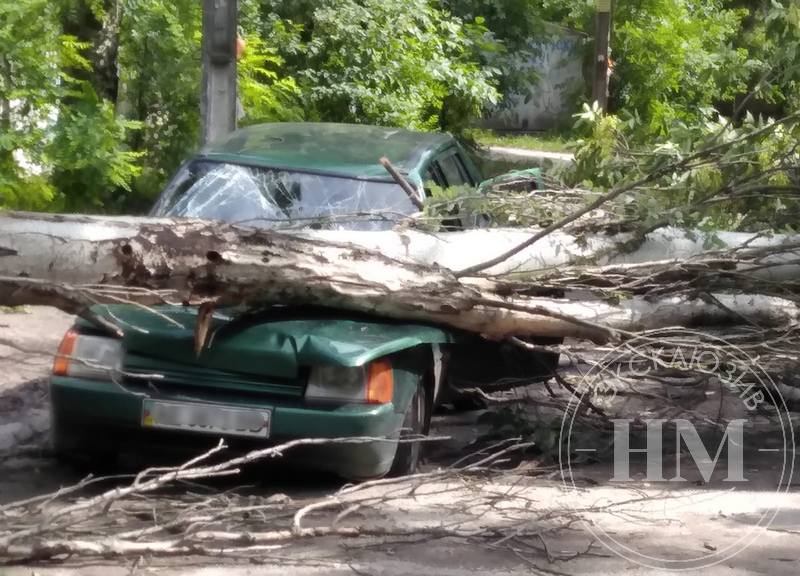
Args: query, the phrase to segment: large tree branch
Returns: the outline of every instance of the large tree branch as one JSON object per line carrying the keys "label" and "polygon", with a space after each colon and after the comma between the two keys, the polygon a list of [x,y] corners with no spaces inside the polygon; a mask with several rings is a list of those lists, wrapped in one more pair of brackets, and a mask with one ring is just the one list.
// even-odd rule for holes
{"label": "large tree branch", "polygon": [[783,125],[800,117],[800,112],[794,113],[754,131],[730,140],[723,141],[703,148],[676,161],[667,163],[652,170],[637,180],[616,187],[579,209],[572,211],[561,219],[540,230],[516,246],[486,261],[469,266],[456,272],[458,277],[473,275],[488,269],[503,262],[530,247],[543,238],[556,231],[561,229],[624,194],[638,189],[668,174],[681,172],[698,167],[697,161],[708,158],[721,151],[729,149],[737,144],[755,139],[775,130],[779,126]]}
{"label": "large tree branch", "polygon": [[[331,234],[294,234],[244,228],[207,221],[123,218],[7,213],[0,217],[0,303],[17,305],[29,303],[54,305],[72,313],[87,315],[90,304],[114,302],[193,304],[211,300],[219,306],[243,304],[254,309],[269,304],[322,306],[399,319],[439,324],[496,338],[512,336],[548,336],[585,338],[598,342],[616,339],[619,332],[706,320],[716,322],[740,322],[742,318],[771,325],[796,319],[796,307],[792,301],[756,294],[732,296],[723,292],[707,299],[696,285],[676,295],[663,294],[655,300],[634,295],[618,302],[580,297],[548,297],[536,284],[569,289],[570,282],[560,282],[552,275],[527,281],[523,288],[484,278],[458,279],[448,268],[404,258],[388,247],[386,254],[354,243],[371,244],[378,236],[374,234],[342,233],[349,242],[332,239]],[[762,262],[772,262],[768,248],[778,250],[773,263],[794,272],[792,243],[765,247],[753,245],[748,266],[758,269],[753,275],[773,274],[771,267],[760,268]],[[379,237],[387,242],[421,238],[410,233],[382,232]],[[471,236],[453,236],[446,241],[432,239],[458,252],[462,238],[466,243]],[[668,277],[677,271],[664,263],[655,263],[650,273]],[[683,275],[707,273],[708,267],[699,262],[693,267],[677,267]],[[637,281],[646,267],[630,267],[630,280]],[[623,268],[600,270],[600,277],[611,279]],[[711,292],[722,285],[712,285],[704,292]]]}

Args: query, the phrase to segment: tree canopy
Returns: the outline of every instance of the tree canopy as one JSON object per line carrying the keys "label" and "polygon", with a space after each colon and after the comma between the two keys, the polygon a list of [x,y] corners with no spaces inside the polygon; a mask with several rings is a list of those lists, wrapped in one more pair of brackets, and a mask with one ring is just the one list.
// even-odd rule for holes
{"label": "tree canopy", "polygon": [[[174,169],[199,143],[200,3],[195,0],[0,0],[0,207],[95,212],[137,211],[146,208]],[[423,129],[461,130],[514,90],[535,88],[535,73],[519,68],[517,54],[533,50],[530,39],[543,39],[554,30],[547,22],[581,31],[588,65],[594,28],[594,2],[581,0],[303,0],[240,0],[240,27],[248,45],[239,64],[239,89],[247,123],[287,120],[317,120],[372,123]],[[612,45],[611,109],[636,143],[692,132],[722,117],[743,123],[747,114],[783,116],[798,107],[797,60],[800,43],[800,7],[788,0],[618,0],[615,5]],[[573,103],[576,113],[588,98],[588,91]]]}

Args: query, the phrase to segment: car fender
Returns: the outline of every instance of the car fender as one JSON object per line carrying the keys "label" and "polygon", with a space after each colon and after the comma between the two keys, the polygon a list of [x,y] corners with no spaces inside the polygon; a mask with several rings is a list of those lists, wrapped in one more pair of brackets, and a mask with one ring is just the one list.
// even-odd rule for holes
{"label": "car fender", "polygon": [[194,346],[194,326],[196,322],[196,309],[189,307],[158,307],[158,313],[128,305],[109,305],[92,309],[99,315],[109,315],[109,320],[135,329],[125,330],[124,345],[127,352],[145,357],[217,370],[267,375],[288,378],[298,378],[304,367],[317,365],[362,366],[377,359],[424,345],[432,346],[434,375],[438,392],[442,375],[442,345],[456,342],[457,334],[441,327],[363,316],[305,309],[281,309],[272,313],[243,318],[224,310],[213,313],[207,342],[198,356]]}

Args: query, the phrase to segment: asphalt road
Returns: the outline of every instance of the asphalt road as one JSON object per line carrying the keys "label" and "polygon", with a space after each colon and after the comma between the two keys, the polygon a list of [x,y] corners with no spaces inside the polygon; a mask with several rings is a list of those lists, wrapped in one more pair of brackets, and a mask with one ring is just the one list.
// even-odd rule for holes
{"label": "asphalt road", "polygon": [[[580,489],[566,490],[557,473],[533,474],[529,464],[501,481],[477,486],[428,486],[429,490],[398,504],[390,520],[397,523],[412,522],[419,526],[442,521],[443,509],[454,515],[475,505],[476,490],[500,497],[508,506],[508,513],[523,519],[547,510],[596,509],[588,514],[588,523],[579,522],[541,537],[549,553],[530,558],[505,543],[418,539],[411,542],[312,540],[287,549],[276,548],[268,563],[255,565],[248,559],[172,558],[163,560],[143,559],[118,562],[69,562],[63,565],[9,567],[0,569],[6,575],[69,574],[125,575],[139,573],[220,575],[271,574],[319,575],[336,574],[436,574],[440,576],[483,574],[668,574],[667,570],[643,566],[642,557],[684,559],[731,547],[737,554],[706,568],[682,572],[715,576],[792,575],[800,574],[800,494],[793,485],[777,492],[779,473],[773,459],[756,457],[748,461],[748,489],[732,490],[723,481],[709,484],[694,482],[677,486],[654,485],[633,473],[633,482],[622,486],[609,482],[614,462],[601,460],[579,468]],[[56,345],[72,319],[52,309],[34,308],[19,314],[0,313],[0,503],[49,492],[80,479],[83,473],[55,462],[45,451],[48,425],[46,377]],[[465,450],[486,428],[478,412],[436,416],[435,432],[453,437],[425,465],[432,470]],[[342,484],[334,478],[311,475],[262,478],[253,488],[266,494],[286,493],[295,499],[312,499],[331,492]],[[623,558],[598,543],[598,529],[641,555],[638,562]],[[776,517],[768,528],[752,529],[764,510],[774,511]],[[745,550],[737,541],[744,533],[754,534],[753,542]],[[490,527],[501,519],[487,515],[481,522]],[[764,450],[781,450],[765,440]],[[616,503],[612,511],[603,511],[602,505]]]}

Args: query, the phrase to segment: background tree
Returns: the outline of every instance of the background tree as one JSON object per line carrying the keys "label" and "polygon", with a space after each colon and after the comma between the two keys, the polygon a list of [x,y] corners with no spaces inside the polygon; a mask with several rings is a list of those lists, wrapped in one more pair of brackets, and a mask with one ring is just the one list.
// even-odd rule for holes
{"label": "background tree", "polygon": [[[30,209],[69,207],[73,201],[81,206],[80,190],[91,187],[99,199],[111,189],[128,188],[137,171],[135,157],[120,146],[126,135],[136,124],[117,118],[86,77],[93,65],[84,55],[91,45],[72,35],[64,34],[59,12],[50,10],[50,3],[39,0],[3,1],[0,5],[0,52],[2,56],[0,78],[0,203]],[[80,188],[73,189],[73,179],[80,180]]]}
{"label": "background tree", "polygon": [[[0,0],[0,207],[121,213],[145,210],[173,170],[197,147],[199,126],[200,6],[195,0]],[[539,40],[548,40],[549,22],[584,32],[588,47],[593,29],[594,3],[583,0],[315,0],[240,0],[240,24],[248,45],[239,67],[239,87],[246,114],[242,124],[280,120],[315,120],[371,123],[459,132],[505,94],[535,85],[535,72],[521,64]],[[611,54],[615,61],[610,116],[602,133],[625,137],[627,147],[650,149],[697,137],[723,117],[740,124],[751,114],[785,115],[798,107],[798,64],[800,8],[789,0],[616,0]],[[614,173],[597,160],[593,182],[604,187]],[[591,138],[596,148],[581,161],[589,169],[594,153],[616,154],[601,140]],[[587,177],[580,165],[576,177]]]}
{"label": "background tree", "polygon": [[498,95],[493,86],[497,70],[479,65],[478,52],[495,48],[482,19],[461,20],[431,0],[326,0],[312,3],[265,0],[261,14],[261,35],[270,38],[285,61],[287,73],[296,78],[302,97],[305,119],[372,123],[421,129],[447,129],[458,131],[471,119],[479,115],[485,105],[496,101]]}
{"label": "background tree", "polygon": [[[101,212],[140,211],[146,209],[178,164],[197,146],[199,125],[200,5],[193,0],[59,0],[54,4],[39,0],[0,1],[0,76],[0,104],[2,128],[0,135],[0,206],[42,209]],[[493,85],[496,70],[480,65],[477,54],[493,46],[481,21],[463,22],[432,0],[355,1],[329,0],[314,3],[242,0],[240,20],[248,46],[239,67],[240,93],[246,115],[242,123],[284,120],[320,120],[376,123],[424,129],[461,128],[498,97]]]}

